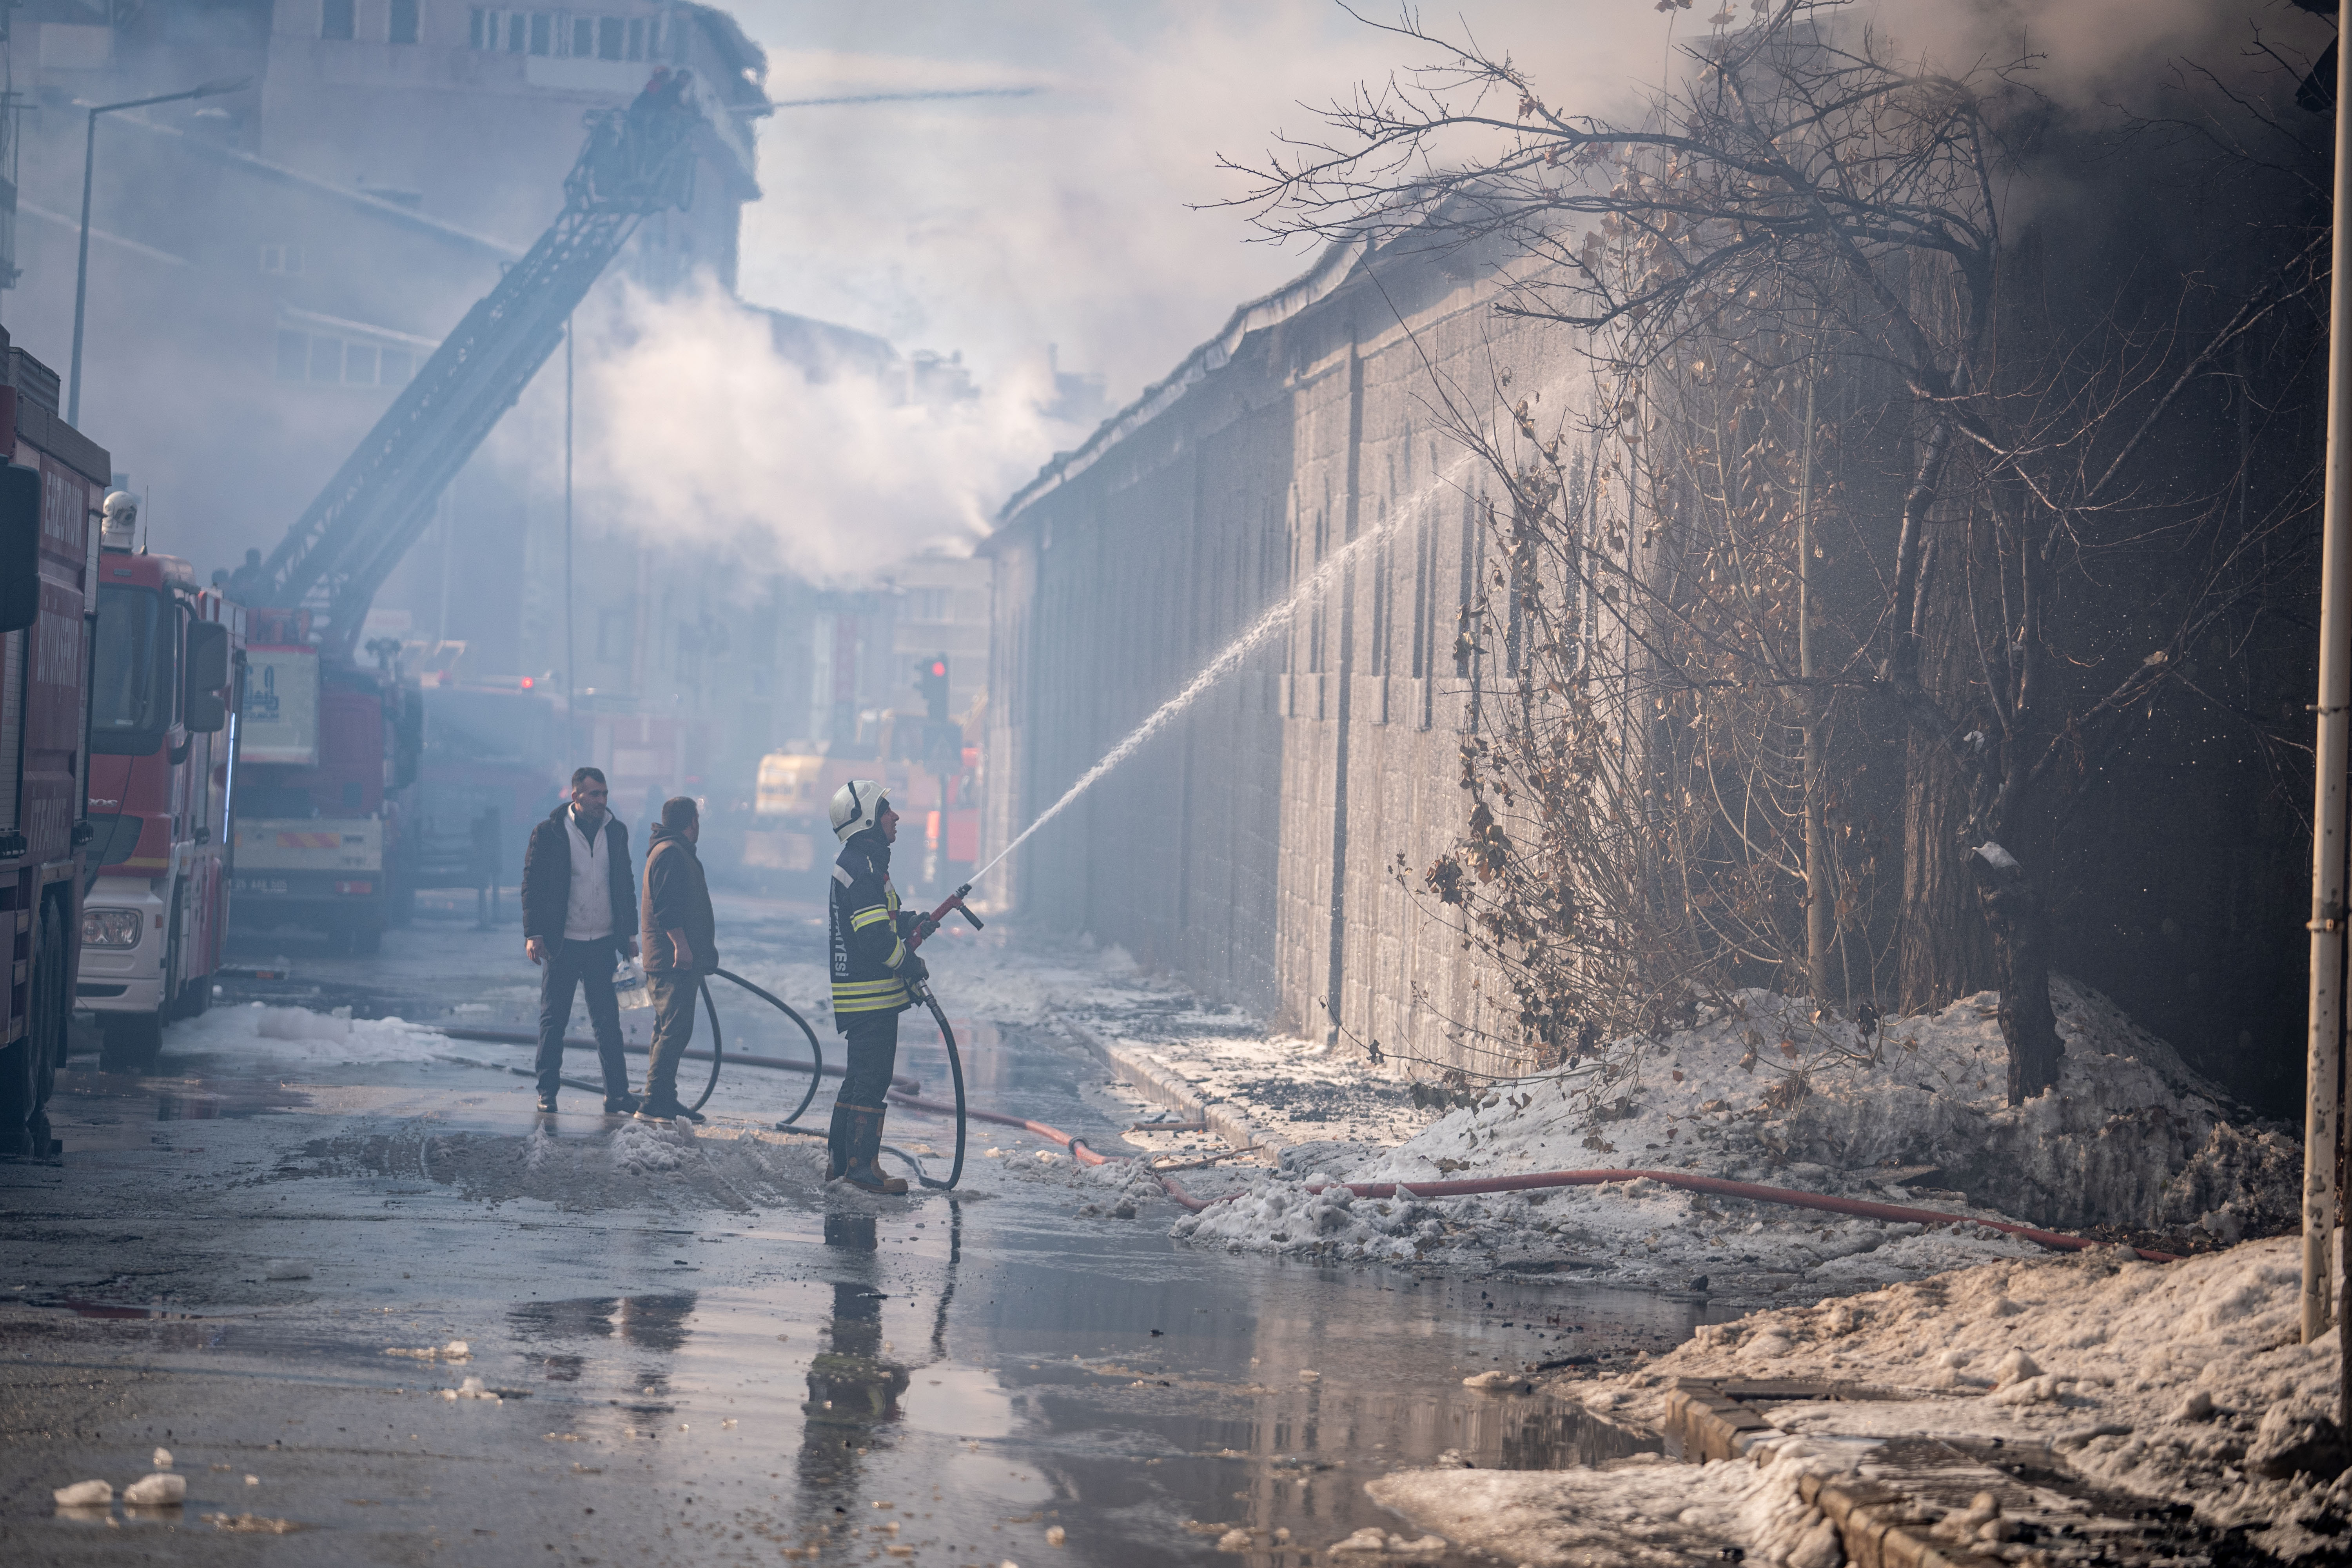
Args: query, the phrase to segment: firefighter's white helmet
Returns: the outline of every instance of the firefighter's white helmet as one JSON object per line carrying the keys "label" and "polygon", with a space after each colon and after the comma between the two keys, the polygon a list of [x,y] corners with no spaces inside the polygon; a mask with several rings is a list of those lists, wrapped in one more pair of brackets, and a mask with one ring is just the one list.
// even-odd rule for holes
{"label": "firefighter's white helmet", "polygon": [[103,542],[115,548],[128,550],[134,544],[139,505],[138,498],[126,490],[116,490],[105,495],[101,504],[102,523],[101,531]]}
{"label": "firefighter's white helmet", "polygon": [[879,815],[887,805],[887,793],[883,783],[868,779],[855,779],[844,784],[834,795],[830,807],[830,820],[838,839],[845,842],[859,832],[877,826]]}

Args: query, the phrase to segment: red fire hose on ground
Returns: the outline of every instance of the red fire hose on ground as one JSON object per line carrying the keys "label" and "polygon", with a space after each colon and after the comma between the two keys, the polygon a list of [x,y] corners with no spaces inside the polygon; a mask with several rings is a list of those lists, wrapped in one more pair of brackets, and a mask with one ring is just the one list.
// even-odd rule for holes
{"label": "red fire hose on ground", "polygon": [[[1360,1198],[1393,1198],[1401,1194],[1415,1199],[1489,1194],[1645,1180],[1682,1190],[1898,1223],[1976,1226],[2022,1238],[2053,1250],[2085,1250],[2107,1244],[2034,1227],[1921,1208],[1816,1194],[1675,1172],[1633,1169],[1612,1169],[1541,1173],[1423,1184],[1367,1183],[1339,1184]],[[970,1120],[1018,1128],[1066,1147],[1079,1164],[1095,1167],[1117,1159],[1090,1148],[1082,1139],[1039,1121],[968,1108],[957,1044],[943,1010],[924,986],[919,998],[930,1010],[948,1049],[956,1098],[952,1104],[925,1100],[895,1088],[887,1093],[891,1103],[956,1117],[957,1150],[950,1176],[943,1182],[929,1177],[909,1155],[923,1186],[950,1190],[960,1178],[966,1151],[965,1126]],[[917,924],[907,943],[911,952],[952,912],[960,913],[977,929],[982,924],[963,901],[971,888],[966,883]],[[1171,1199],[1190,1212],[1199,1213],[1236,1194],[1208,1200],[1197,1199],[1169,1175],[1142,1164]],[[2159,1262],[2179,1261],[2175,1254],[2134,1248],[2138,1258]],[[1312,1184],[1306,1190],[1319,1194],[1334,1184]]]}
{"label": "red fire hose on ground", "polygon": [[[1307,1192],[1319,1193],[1338,1184],[1364,1198],[1431,1198],[1476,1195],[1645,1180],[1685,1190],[1899,1223],[1972,1225],[2014,1236],[2053,1250],[2086,1250],[2107,1244],[2012,1223],[1675,1172],[1633,1169],[1613,1169],[1546,1173],[1422,1184],[1366,1183],[1309,1184]],[[923,1110],[957,1114],[990,1123],[1017,1127],[1067,1147],[1077,1163],[1092,1167],[1116,1159],[1091,1149],[1079,1138],[1045,1124],[1012,1116],[940,1103],[893,1090],[892,1101]],[[1146,1167],[1174,1203],[1196,1214],[1235,1194],[1204,1201],[1194,1197],[1171,1177]],[[2177,1255],[2146,1249],[2133,1249],[2143,1261],[2178,1262]]]}

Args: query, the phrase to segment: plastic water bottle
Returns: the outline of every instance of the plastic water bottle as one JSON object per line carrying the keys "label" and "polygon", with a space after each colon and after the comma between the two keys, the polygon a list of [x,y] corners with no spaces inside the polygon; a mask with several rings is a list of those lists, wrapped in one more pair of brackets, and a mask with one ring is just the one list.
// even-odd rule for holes
{"label": "plastic water bottle", "polygon": [[638,961],[624,958],[618,964],[613,980],[618,1005],[624,1009],[645,1009],[652,1007],[652,1001],[645,972]]}

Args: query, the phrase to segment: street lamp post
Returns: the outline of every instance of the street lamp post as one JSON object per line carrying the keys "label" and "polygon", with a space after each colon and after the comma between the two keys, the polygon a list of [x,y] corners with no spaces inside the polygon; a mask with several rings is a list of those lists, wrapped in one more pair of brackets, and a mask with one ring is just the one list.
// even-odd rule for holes
{"label": "street lamp post", "polygon": [[181,92],[89,107],[86,132],[84,180],[82,185],[75,307],[68,382],[68,424],[79,426],[79,385],[83,346],[93,177],[95,130],[99,116],[109,112],[224,94],[243,89],[250,81],[250,78],[210,82]]}

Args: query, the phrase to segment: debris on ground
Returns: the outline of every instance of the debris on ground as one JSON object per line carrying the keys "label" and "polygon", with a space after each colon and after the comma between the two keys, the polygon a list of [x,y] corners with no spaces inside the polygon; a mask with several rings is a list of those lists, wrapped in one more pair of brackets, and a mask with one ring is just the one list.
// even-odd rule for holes
{"label": "debris on ground", "polygon": [[[2282,1237],[2160,1266],[2110,1249],[2029,1261],[2002,1261],[1813,1306],[1771,1310],[1698,1330],[1691,1341],[1625,1375],[1554,1386],[1610,1420],[1664,1426],[1667,1397],[1678,1381],[1858,1385],[1869,1398],[1756,1398],[1751,1410],[1796,1442],[1789,1458],[1812,1469],[1861,1467],[1882,1440],[1919,1436],[2050,1454],[2086,1483],[2167,1505],[2188,1505],[2198,1522],[2281,1561],[2344,1558],[2352,1515],[2352,1456],[2332,1417],[2341,1359],[2336,1334],[2300,1343],[2300,1241]],[[1468,1477],[1447,1472],[1408,1514],[1441,1529],[1440,1503],[1460,1498]],[[1797,1499],[1793,1471],[1775,1481],[1784,1508]],[[1726,1468],[1768,1477],[1773,1471],[1740,1462]]]}
{"label": "debris on ground", "polygon": [[102,1478],[80,1481],[54,1490],[53,1496],[56,1506],[63,1508],[79,1508],[106,1506],[111,1503],[114,1494],[113,1486]]}
{"label": "debris on ground", "polygon": [[[2062,980],[2053,986],[2065,1052],[2058,1088],[2018,1109],[2005,1105],[2005,1056],[1990,993],[1864,1033],[1800,1000],[1748,990],[1689,1030],[1619,1043],[1614,1055],[1463,1096],[1419,1134],[1389,1150],[1295,1148],[1238,1198],[1175,1223],[1177,1236],[1233,1247],[1478,1271],[1517,1269],[1705,1291],[1706,1277],[1816,1294],[1859,1289],[2036,1252],[2033,1246],[1968,1221],[2004,1220],[2057,1228],[2095,1224],[2195,1229],[2208,1247],[2293,1226],[2298,1209],[2300,1147],[2281,1130],[2262,1127],[2098,994]],[[1934,1226],[1851,1217],[1746,1199],[1697,1194],[1649,1180],[1459,1198],[1415,1198],[1411,1189],[1430,1183],[1591,1169],[1679,1172],[1948,1213],[1955,1223]],[[1402,1184],[1393,1198],[1357,1198],[1339,1183]]]}

